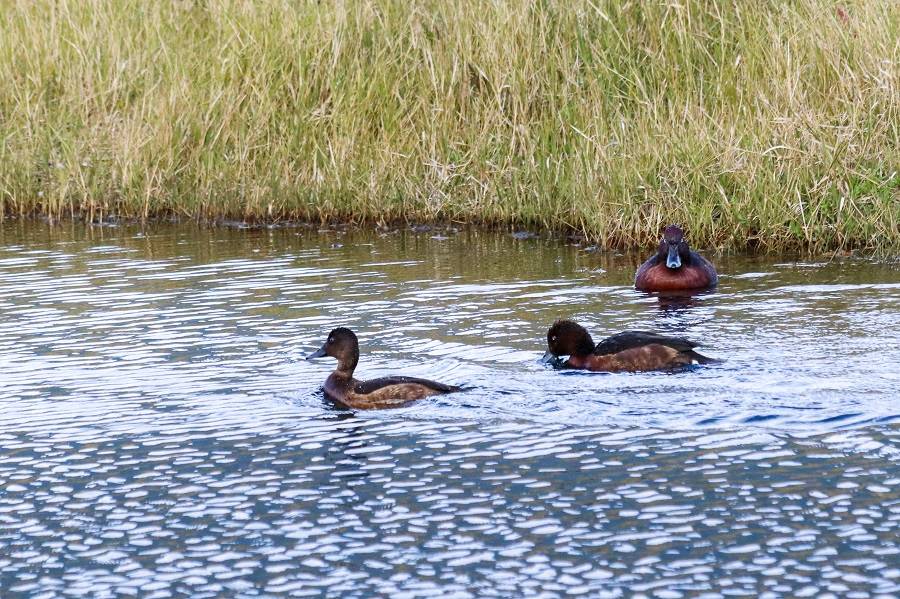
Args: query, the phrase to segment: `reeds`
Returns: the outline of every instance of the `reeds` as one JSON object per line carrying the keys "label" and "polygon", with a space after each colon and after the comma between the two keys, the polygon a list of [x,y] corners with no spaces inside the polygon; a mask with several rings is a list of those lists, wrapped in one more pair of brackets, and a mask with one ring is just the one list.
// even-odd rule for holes
{"label": "reeds", "polygon": [[96,218],[102,216],[343,220],[448,220],[578,231],[607,246],[646,244],[669,222],[683,222],[697,246],[828,249],[900,247],[900,6],[895,0],[756,2],[573,0],[330,0],[195,0],[0,0],[0,213]]}

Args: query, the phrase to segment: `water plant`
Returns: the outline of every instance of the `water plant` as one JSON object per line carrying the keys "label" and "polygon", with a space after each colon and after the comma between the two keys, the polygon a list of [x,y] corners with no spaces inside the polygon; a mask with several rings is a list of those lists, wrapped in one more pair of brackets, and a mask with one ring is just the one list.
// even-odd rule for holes
{"label": "water plant", "polygon": [[343,220],[361,221],[438,220],[539,227],[580,232],[606,246],[652,245],[665,223],[682,222],[695,246],[827,249],[900,246],[900,13],[896,0],[805,0],[637,2],[621,0],[365,0],[322,2],[310,0],[170,0],[2,0],[0,28],[0,215],[40,213],[54,218],[102,216]]}

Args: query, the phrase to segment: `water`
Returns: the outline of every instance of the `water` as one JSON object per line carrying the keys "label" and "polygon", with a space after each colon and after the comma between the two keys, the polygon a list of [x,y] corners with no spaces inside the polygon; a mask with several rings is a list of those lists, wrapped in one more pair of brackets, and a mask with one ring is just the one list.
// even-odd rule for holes
{"label": "water", "polygon": [[[318,232],[310,228],[248,230],[158,226],[149,229],[6,223],[0,233],[0,596],[203,597],[342,596],[353,597],[760,596],[890,597],[900,593],[900,413],[897,402],[900,314],[900,271],[895,264],[846,259],[719,257],[720,289],[687,302],[668,302],[630,289],[631,277],[642,256],[594,252],[561,243],[471,231]],[[724,362],[682,373],[611,374],[559,373],[539,365],[548,325],[560,316],[586,323],[596,338],[631,327],[676,333],[704,343],[703,352]],[[301,360],[338,324],[356,329],[361,341],[360,379],[398,372],[469,385],[473,389],[395,410],[351,413],[329,404],[318,389],[334,362]]]}

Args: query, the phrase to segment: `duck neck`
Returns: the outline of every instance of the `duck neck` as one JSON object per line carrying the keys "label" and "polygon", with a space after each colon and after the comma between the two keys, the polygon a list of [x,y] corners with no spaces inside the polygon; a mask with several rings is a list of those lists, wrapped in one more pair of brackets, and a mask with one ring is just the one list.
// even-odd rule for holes
{"label": "duck neck", "polygon": [[591,337],[588,335],[583,338],[579,340],[578,345],[574,354],[580,356],[588,356],[592,355],[596,346]]}
{"label": "duck neck", "polygon": [[354,372],[359,360],[359,352],[358,348],[354,348],[348,355],[340,357],[334,374],[348,379],[352,378]]}

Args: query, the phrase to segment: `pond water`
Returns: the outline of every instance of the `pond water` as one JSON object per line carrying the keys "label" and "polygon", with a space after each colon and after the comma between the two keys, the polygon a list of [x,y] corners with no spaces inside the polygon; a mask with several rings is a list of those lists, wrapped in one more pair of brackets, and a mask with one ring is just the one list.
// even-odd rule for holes
{"label": "pond water", "polygon": [[[677,302],[632,290],[632,276],[643,255],[596,252],[572,244],[479,231],[318,231],[314,228],[91,227],[7,221],[0,234],[0,596],[219,597],[321,596],[464,597],[895,596],[900,593],[900,344],[900,270],[896,264],[850,259],[718,256],[719,290]],[[562,316],[585,323],[597,339],[620,330],[641,329],[687,336],[723,362],[677,373],[599,374],[554,371],[539,363],[548,326]],[[319,388],[335,362],[302,360],[338,324],[355,329],[362,345],[358,378],[404,373],[469,386],[469,390],[393,410],[351,412],[326,402]]]}

